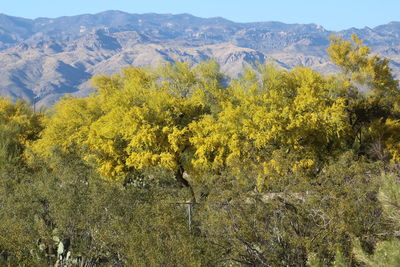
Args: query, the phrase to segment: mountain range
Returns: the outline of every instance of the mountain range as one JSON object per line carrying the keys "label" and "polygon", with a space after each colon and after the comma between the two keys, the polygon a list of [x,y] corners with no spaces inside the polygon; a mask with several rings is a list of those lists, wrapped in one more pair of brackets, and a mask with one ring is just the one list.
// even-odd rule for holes
{"label": "mountain range", "polygon": [[83,97],[93,91],[89,81],[92,76],[102,73],[112,74],[127,66],[158,65],[164,62],[187,61],[194,64],[211,59],[216,60],[225,74],[231,77],[237,77],[245,67],[252,67],[256,63],[275,62],[278,66],[289,69],[298,66],[307,66],[323,73],[329,73],[337,70],[327,57],[326,50],[329,44],[329,36],[336,34],[348,39],[353,34],[357,34],[376,53],[391,60],[391,67],[396,76],[400,74],[400,22],[393,22],[373,28],[366,27],[361,29],[353,28],[337,32],[329,31],[316,24],[287,24],[279,22],[236,23],[219,17],[213,18],[201,18],[186,14],[131,14],[119,11],[107,11],[96,14],[87,14],[67,17],[27,19],[0,14],[0,95],[9,97],[14,100],[18,98],[23,98],[41,105],[50,105],[67,93]]}

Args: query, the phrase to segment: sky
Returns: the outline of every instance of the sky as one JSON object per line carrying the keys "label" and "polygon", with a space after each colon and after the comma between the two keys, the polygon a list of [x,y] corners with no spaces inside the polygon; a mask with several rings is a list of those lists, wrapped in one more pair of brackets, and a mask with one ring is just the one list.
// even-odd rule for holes
{"label": "sky", "polygon": [[400,21],[400,0],[280,0],[138,0],[20,0],[0,0],[0,13],[15,16],[29,18],[46,17],[53,18],[61,16],[67,16],[90,13],[96,13],[108,10],[119,10],[131,13],[169,13],[173,14],[188,13],[201,17],[222,17],[237,22],[276,21],[287,23],[314,23],[320,25],[329,30],[341,30],[353,27],[362,28],[366,26],[370,28],[393,21]]}

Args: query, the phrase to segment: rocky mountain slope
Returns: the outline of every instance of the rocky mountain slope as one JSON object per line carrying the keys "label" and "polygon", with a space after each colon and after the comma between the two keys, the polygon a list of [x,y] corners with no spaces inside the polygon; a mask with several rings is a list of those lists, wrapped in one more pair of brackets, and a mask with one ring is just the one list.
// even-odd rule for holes
{"label": "rocky mountain slope", "polygon": [[400,22],[394,22],[374,28],[350,29],[339,32],[332,32],[314,24],[286,24],[278,22],[237,23],[221,18],[201,18],[186,14],[175,15],[163,14],[130,14],[118,11],[109,11],[93,15],[88,14],[76,16],[55,18],[40,18],[32,20],[4,15],[0,14],[0,95],[16,98],[25,98],[43,105],[49,105],[67,92],[80,96],[87,95],[91,90],[89,79],[94,75],[101,73],[111,74],[128,65],[152,65],[179,60],[189,61],[193,63],[213,59],[220,63],[222,71],[232,77],[236,76],[246,67],[251,67],[254,63],[274,62],[283,68],[291,68],[295,66],[309,66],[323,73],[335,71],[335,67],[327,60],[326,49],[329,43],[328,37],[333,34],[339,34],[347,38],[353,33],[359,35],[374,51],[392,60],[392,68],[396,74],[400,74]]}

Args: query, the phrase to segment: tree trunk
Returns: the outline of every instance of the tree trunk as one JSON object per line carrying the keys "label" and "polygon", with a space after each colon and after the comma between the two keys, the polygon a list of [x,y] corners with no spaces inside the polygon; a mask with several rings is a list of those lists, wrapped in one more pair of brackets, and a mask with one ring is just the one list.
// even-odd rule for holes
{"label": "tree trunk", "polygon": [[175,178],[182,187],[190,188],[189,189],[192,196],[192,200],[191,201],[195,203],[196,202],[194,190],[193,189],[189,182],[183,177],[184,171],[183,167],[181,166],[180,165],[178,169],[175,173]]}

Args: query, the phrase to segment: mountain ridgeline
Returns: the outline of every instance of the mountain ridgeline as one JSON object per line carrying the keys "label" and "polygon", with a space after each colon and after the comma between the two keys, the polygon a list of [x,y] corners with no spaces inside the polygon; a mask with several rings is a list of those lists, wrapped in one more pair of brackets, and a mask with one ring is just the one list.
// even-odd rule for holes
{"label": "mountain ridgeline", "polygon": [[221,18],[201,18],[186,14],[173,15],[169,14],[130,14],[119,11],[108,11],[92,15],[88,14],[68,17],[27,19],[0,14],[0,95],[14,99],[23,98],[41,105],[50,105],[67,93],[79,96],[86,96],[92,89],[89,81],[92,76],[102,73],[109,74],[117,72],[122,68],[128,66],[158,65],[164,62],[185,61],[196,63],[212,59],[218,62],[223,73],[234,78],[247,67],[252,67],[256,63],[274,62],[278,66],[289,69],[298,66],[308,66],[319,72],[326,73],[337,71],[335,67],[329,60],[326,53],[329,42],[329,36],[336,34],[348,39],[353,34],[357,34],[373,51],[391,60],[391,68],[396,75],[400,73],[400,22],[394,22],[376,27],[359,29],[353,28],[338,32],[329,31],[318,25],[312,24],[287,24],[276,22],[237,23]]}

